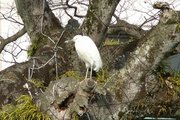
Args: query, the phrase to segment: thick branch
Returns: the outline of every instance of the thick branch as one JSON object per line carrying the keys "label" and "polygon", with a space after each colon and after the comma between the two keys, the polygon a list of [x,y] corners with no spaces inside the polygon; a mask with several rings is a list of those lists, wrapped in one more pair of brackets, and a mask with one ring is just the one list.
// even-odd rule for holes
{"label": "thick branch", "polygon": [[[167,10],[169,11],[165,11],[166,13],[163,13],[162,18],[161,16],[160,22],[156,27],[152,29],[148,35],[144,38],[144,42],[138,46],[136,50],[133,52],[131,57],[125,66],[119,72],[115,73],[115,75],[117,79],[114,81],[118,81],[119,90],[118,88],[116,92],[117,93],[122,93],[122,101],[120,102],[126,103],[125,107],[127,107],[127,103],[131,103],[133,100],[137,99],[138,94],[141,90],[142,85],[145,78],[149,76],[151,72],[155,70],[160,62],[165,56],[167,53],[171,51],[174,47],[180,43],[180,34],[178,26],[179,23],[180,13],[172,10]],[[148,87],[144,89],[148,90]],[[168,16],[167,17],[167,12],[168,12]],[[145,87],[149,86],[147,85],[148,86],[143,86]],[[163,15],[166,14],[165,16]]]}
{"label": "thick branch", "polygon": [[26,30],[24,26],[22,29],[12,36],[7,38],[8,39],[0,39],[0,52],[2,52],[2,51],[6,45],[12,42],[17,40],[19,37],[23,36],[26,32]]}
{"label": "thick branch", "polygon": [[120,37],[118,38],[120,38],[124,36],[125,35],[129,37],[131,39],[133,38],[137,40],[141,39],[145,34],[147,32],[137,26],[132,24],[130,24],[127,22],[123,20],[117,19],[117,23],[113,25],[110,26],[107,32],[107,37],[114,38]]}
{"label": "thick branch", "polygon": [[120,0],[112,0],[114,1],[108,0],[90,0],[89,3],[89,8],[85,19],[81,28],[82,28],[82,32],[87,35],[91,37],[95,42],[97,46],[100,46],[103,41],[105,37],[106,32],[111,20],[112,16],[113,15],[117,5],[118,5],[119,1]]}

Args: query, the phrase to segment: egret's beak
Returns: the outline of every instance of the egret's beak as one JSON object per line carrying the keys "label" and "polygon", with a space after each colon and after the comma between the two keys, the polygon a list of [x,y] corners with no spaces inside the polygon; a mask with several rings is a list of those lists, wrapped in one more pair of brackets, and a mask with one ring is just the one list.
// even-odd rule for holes
{"label": "egret's beak", "polygon": [[63,43],[69,43],[69,40],[67,40]]}
{"label": "egret's beak", "polygon": [[66,40],[65,43],[69,43],[73,41],[71,40]]}

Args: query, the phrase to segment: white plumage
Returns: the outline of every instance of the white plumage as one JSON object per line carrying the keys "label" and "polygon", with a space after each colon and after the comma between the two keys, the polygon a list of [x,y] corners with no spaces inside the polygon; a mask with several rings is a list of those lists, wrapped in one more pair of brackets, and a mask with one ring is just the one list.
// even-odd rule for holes
{"label": "white plumage", "polygon": [[78,55],[80,59],[84,61],[87,69],[85,79],[87,78],[89,67],[91,71],[90,74],[90,79],[92,76],[92,69],[97,72],[98,72],[101,67],[102,69],[102,62],[100,54],[97,47],[96,46],[93,40],[89,37],[87,36],[77,35],[71,40],[75,42],[75,48]]}

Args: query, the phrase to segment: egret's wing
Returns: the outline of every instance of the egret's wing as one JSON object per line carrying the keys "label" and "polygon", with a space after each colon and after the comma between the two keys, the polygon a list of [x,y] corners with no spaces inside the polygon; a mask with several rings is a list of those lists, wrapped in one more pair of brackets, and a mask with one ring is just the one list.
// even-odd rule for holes
{"label": "egret's wing", "polygon": [[97,70],[102,67],[102,63],[100,55],[98,50],[95,44],[89,37],[85,36],[84,35],[82,40],[81,38],[79,41],[76,41],[75,46],[77,53],[80,58],[81,59],[86,63],[84,64],[89,64],[89,67],[92,66],[95,68],[97,67]]}

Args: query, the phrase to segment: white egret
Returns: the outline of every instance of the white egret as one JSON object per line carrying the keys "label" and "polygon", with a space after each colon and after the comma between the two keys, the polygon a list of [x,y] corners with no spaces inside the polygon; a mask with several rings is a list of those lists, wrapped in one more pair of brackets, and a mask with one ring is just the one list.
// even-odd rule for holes
{"label": "white egret", "polygon": [[88,36],[76,35],[76,37],[75,35],[71,41],[75,42],[75,48],[78,55],[80,59],[84,61],[85,63],[86,69],[87,69],[85,77],[85,79],[87,78],[89,69],[90,67],[90,80],[92,77],[92,70],[96,71],[97,73],[101,67],[102,69],[102,62],[100,54],[97,47],[96,46],[93,40],[89,37]]}

